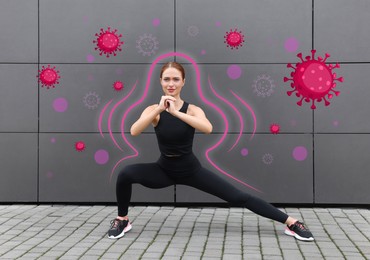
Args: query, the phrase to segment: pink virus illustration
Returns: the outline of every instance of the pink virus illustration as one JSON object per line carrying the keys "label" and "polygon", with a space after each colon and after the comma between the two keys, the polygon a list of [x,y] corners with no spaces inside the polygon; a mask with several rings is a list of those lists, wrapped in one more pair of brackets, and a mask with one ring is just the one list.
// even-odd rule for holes
{"label": "pink virus illustration", "polygon": [[59,84],[60,75],[58,70],[56,70],[56,66],[52,67],[49,65],[46,67],[42,66],[42,69],[40,70],[38,75],[39,81],[42,85],[42,87],[47,87],[47,89],[52,88],[54,88],[56,84]]}
{"label": "pink virus illustration", "polygon": [[121,46],[125,43],[119,39],[123,36],[122,35],[117,33],[117,29],[111,30],[110,26],[105,32],[103,28],[100,29],[100,34],[96,33],[95,36],[98,38],[92,42],[97,44],[96,45],[95,50],[99,50],[101,56],[105,54],[107,58],[111,55],[113,54],[115,57],[117,51],[122,51]]}
{"label": "pink virus illustration", "polygon": [[150,56],[156,53],[158,46],[159,43],[156,37],[150,34],[145,34],[141,36],[140,35],[139,40],[136,41],[137,44],[136,47],[139,53],[140,53],[144,56]]}
{"label": "pink virus illustration", "polygon": [[117,82],[114,82],[113,86],[114,90],[119,91],[123,90],[124,86],[123,82],[119,81],[115,81]]}
{"label": "pink virus illustration", "polygon": [[241,31],[239,31],[236,29],[234,29],[234,32],[231,28],[230,31],[226,32],[225,37],[224,35],[225,40],[224,42],[227,46],[228,47],[232,49],[237,49],[242,46],[243,46],[244,40],[244,36]]}
{"label": "pink virus illustration", "polygon": [[277,135],[279,132],[280,134],[280,125],[275,123],[274,123],[270,125],[270,133]]}
{"label": "pink virus illustration", "polygon": [[312,102],[311,109],[316,109],[315,101],[320,102],[324,100],[327,107],[330,103],[327,99],[331,99],[334,95],[339,96],[340,92],[335,90],[336,85],[335,81],[343,82],[343,77],[336,78],[336,73],[332,72],[334,68],[340,68],[340,64],[332,65],[326,65],[326,60],[331,56],[327,53],[325,54],[325,58],[319,57],[316,60],[315,56],[316,50],[311,50],[312,55],[304,58],[303,60],[301,52],[297,56],[302,61],[297,63],[295,67],[288,62],[287,67],[295,70],[289,75],[293,78],[284,77],[284,82],[291,81],[291,86],[294,90],[286,92],[290,97],[293,92],[296,92],[296,96],[302,98],[296,103],[300,106],[302,105],[302,101]]}
{"label": "pink virus illustration", "polygon": [[259,75],[254,81],[253,86],[252,84],[253,89],[253,93],[254,91],[257,95],[258,96],[263,98],[268,97],[270,97],[274,91],[275,85],[273,80],[267,75]]}
{"label": "pink virus illustration", "polygon": [[85,150],[86,148],[86,146],[84,142],[82,141],[78,141],[75,143],[75,147],[76,151],[81,152]]}

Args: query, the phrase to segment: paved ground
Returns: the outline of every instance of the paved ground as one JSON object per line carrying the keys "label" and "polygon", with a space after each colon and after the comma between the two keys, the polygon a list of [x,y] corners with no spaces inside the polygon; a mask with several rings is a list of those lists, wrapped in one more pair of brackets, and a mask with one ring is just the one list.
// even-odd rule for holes
{"label": "paved ground", "polygon": [[258,216],[245,209],[235,208],[198,208],[139,206],[131,207],[130,213],[133,229],[119,240],[110,240],[106,236],[110,220],[116,216],[116,208],[111,206],[17,205],[0,205],[0,259],[148,259],[276,259],[352,259],[370,259],[370,210],[366,209],[328,208],[283,208],[287,213],[304,221],[315,235],[316,242],[301,242],[283,234],[284,225]]}

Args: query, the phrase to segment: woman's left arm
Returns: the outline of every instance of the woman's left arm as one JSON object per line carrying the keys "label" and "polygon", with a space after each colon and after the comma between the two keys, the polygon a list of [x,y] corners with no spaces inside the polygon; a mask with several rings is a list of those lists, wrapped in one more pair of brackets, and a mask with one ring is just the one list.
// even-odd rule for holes
{"label": "woman's left arm", "polygon": [[202,132],[206,134],[210,134],[212,131],[213,127],[209,120],[207,118],[203,110],[200,108],[194,105],[189,105],[188,109],[188,113],[184,113],[176,110],[173,111],[169,111],[172,115],[178,118],[193,127],[197,130]]}

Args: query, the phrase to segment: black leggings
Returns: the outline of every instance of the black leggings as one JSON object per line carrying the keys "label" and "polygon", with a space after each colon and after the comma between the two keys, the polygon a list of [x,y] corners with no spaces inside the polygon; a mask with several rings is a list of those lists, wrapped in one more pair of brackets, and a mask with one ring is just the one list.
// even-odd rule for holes
{"label": "black leggings", "polygon": [[118,216],[122,217],[127,215],[132,189],[132,184],[137,183],[149,188],[155,189],[164,188],[176,184],[180,184],[190,186],[218,197],[228,202],[231,206],[240,207],[244,207],[259,215],[282,223],[286,222],[288,215],[273,206],[265,201],[241,191],[214,173],[200,166],[196,167],[193,171],[187,171],[188,174],[182,174],[180,177],[172,172],[164,169],[157,161],[156,163],[145,163],[128,165],[119,173],[116,185],[116,192],[118,207]]}

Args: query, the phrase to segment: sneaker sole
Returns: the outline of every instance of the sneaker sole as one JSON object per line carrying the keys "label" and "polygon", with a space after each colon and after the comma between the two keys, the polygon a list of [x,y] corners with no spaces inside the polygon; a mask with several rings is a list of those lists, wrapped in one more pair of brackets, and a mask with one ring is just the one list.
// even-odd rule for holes
{"label": "sneaker sole", "polygon": [[124,234],[131,230],[132,228],[132,226],[130,222],[123,231],[122,233],[117,236],[108,236],[108,238],[113,239],[118,239],[124,236]]}
{"label": "sneaker sole", "polygon": [[302,237],[300,236],[296,233],[288,229],[287,230],[286,228],[284,233],[289,236],[292,236],[299,240],[304,241],[313,241],[314,239],[313,237],[307,238]]}

